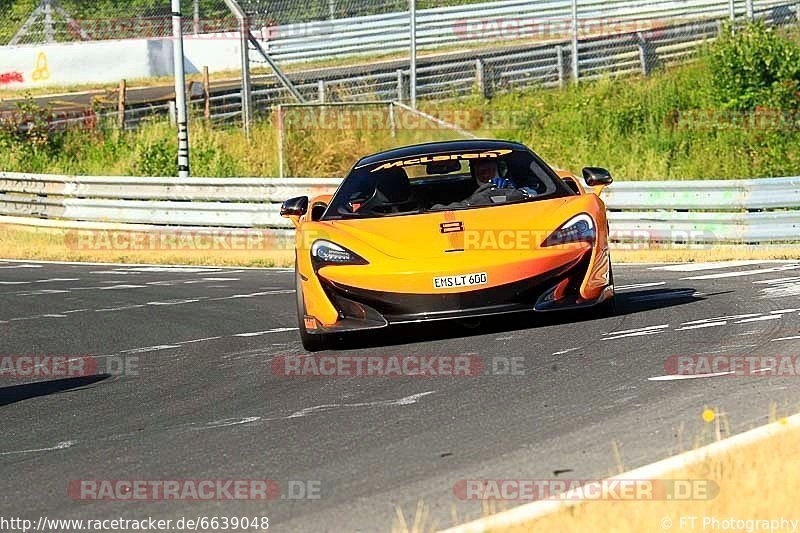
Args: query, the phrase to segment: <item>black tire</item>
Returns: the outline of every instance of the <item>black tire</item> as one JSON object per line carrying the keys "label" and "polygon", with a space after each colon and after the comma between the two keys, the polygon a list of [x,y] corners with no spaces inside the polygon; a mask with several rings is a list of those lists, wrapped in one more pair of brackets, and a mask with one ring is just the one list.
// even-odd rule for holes
{"label": "black tire", "polygon": [[305,307],[300,277],[297,265],[295,265],[296,289],[298,323],[301,340],[304,349],[310,352],[316,352],[325,350],[328,346],[328,336],[324,334],[312,334],[308,332],[305,326]]}
{"label": "black tire", "polygon": [[[598,317],[612,317],[618,314],[616,299],[616,295],[613,295],[594,308]],[[613,268],[609,261],[609,282],[613,287],[614,283]]]}

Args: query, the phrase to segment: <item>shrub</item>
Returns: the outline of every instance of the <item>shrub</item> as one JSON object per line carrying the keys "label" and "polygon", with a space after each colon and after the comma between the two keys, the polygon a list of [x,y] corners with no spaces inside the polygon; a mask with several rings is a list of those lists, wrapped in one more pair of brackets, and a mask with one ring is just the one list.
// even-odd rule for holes
{"label": "shrub", "polygon": [[765,106],[782,109],[800,109],[798,94],[800,90],[800,46],[794,42],[759,23],[755,23],[737,31],[734,36],[728,31],[711,47],[710,58],[713,98],[724,107],[739,110],[751,110],[759,106]]}

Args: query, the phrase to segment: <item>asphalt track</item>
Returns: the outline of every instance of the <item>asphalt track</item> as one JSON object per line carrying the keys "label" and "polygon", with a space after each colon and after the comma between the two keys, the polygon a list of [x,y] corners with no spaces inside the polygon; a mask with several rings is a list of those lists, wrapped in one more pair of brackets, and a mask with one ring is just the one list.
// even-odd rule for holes
{"label": "asphalt track", "polygon": [[[287,378],[274,374],[270,363],[274,357],[303,354],[296,331],[292,271],[282,270],[194,269],[0,262],[0,355],[97,355],[101,367],[109,361],[134,360],[137,367],[126,374],[52,380],[0,376],[0,516],[97,519],[120,517],[132,519],[214,516],[269,516],[273,531],[389,531],[398,505],[408,520],[422,499],[439,525],[450,526],[454,509],[461,520],[482,516],[481,503],[457,499],[452,488],[463,479],[590,479],[617,471],[612,442],[617,442],[625,467],[637,467],[673,454],[703,434],[702,409],[710,406],[727,415],[732,434],[766,422],[773,402],[781,415],[798,411],[800,379],[794,376],[729,377],[652,381],[669,373],[664,362],[676,354],[796,355],[800,346],[800,263],[758,262],[673,266],[617,265],[621,315],[601,320],[573,313],[487,321],[476,329],[460,325],[403,328],[371,337],[360,347],[344,342],[334,353],[342,355],[476,355],[486,363],[486,373],[472,377],[340,378]],[[197,502],[187,501],[118,502],[73,500],[66,491],[70,480],[271,479],[281,484],[282,497],[266,502],[232,501]],[[318,482],[319,499],[288,499],[289,481]],[[492,372],[498,358],[522,358],[514,375]]]}

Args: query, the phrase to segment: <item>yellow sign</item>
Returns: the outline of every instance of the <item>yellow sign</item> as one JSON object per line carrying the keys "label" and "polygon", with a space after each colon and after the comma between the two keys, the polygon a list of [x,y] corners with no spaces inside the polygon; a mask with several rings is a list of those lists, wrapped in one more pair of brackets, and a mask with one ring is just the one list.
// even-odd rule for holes
{"label": "yellow sign", "polygon": [[40,52],[37,57],[36,66],[32,74],[32,80],[36,82],[49,80],[50,75],[47,56],[44,52]]}

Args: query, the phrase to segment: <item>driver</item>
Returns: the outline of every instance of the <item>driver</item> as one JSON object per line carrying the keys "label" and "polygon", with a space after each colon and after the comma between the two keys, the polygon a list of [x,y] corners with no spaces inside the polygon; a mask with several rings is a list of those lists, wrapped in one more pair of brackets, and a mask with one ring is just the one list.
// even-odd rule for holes
{"label": "driver", "polygon": [[479,187],[486,185],[491,183],[494,187],[502,189],[509,188],[516,188],[514,183],[509,179],[500,176],[499,167],[498,163],[493,160],[480,160],[475,162],[475,177]]}

